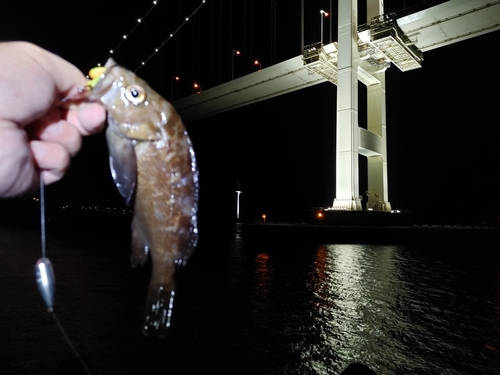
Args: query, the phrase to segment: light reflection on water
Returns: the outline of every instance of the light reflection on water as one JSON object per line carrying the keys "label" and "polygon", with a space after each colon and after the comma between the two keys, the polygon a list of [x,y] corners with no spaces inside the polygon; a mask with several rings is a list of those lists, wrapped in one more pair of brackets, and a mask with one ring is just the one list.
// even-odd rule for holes
{"label": "light reflection on water", "polygon": [[399,311],[392,307],[397,306],[398,295],[405,292],[400,288],[401,278],[398,268],[396,247],[379,247],[375,249],[362,245],[329,245],[318,248],[316,266],[311,286],[315,295],[314,311],[316,323],[314,328],[321,338],[321,342],[317,345],[323,354],[327,352],[329,360],[326,364],[317,360],[316,371],[320,374],[337,373],[342,370],[337,363],[361,362],[369,364],[373,370],[380,371],[378,350],[386,344],[392,355],[384,361],[383,366],[390,369],[397,358],[401,358],[399,365],[404,365],[405,359],[411,350],[397,341],[394,336],[399,335],[405,330],[404,320]]}
{"label": "light reflection on water", "polygon": [[[117,248],[113,235],[108,242],[75,240],[70,236],[53,236],[50,241],[50,258],[57,268],[57,312],[81,352],[95,364],[99,374],[202,374],[215,371],[218,375],[293,374],[307,375],[340,373],[349,363],[362,362],[380,374],[500,374],[500,253],[497,248],[485,246],[432,246],[317,245],[313,243],[276,240],[203,238],[193,257],[179,274],[172,328],[169,337],[161,341],[143,338],[140,327],[149,276],[148,269],[131,269],[127,254]],[[50,317],[46,314],[33,278],[33,261],[39,253],[39,231],[18,231],[0,227],[0,293],[3,303],[0,313],[2,324],[0,374],[54,374],[57,365],[70,355]]]}
{"label": "light reflection on water", "polygon": [[[265,251],[257,252],[254,259],[254,293],[252,301],[255,315],[265,310],[273,311],[274,319],[284,319],[283,327],[267,328],[282,331],[288,341],[294,360],[286,365],[286,373],[303,374],[338,374],[351,362],[362,362],[380,374],[410,373],[415,374],[453,374],[496,373],[500,371],[500,340],[497,336],[499,328],[499,270],[498,255],[493,255],[486,249],[479,249],[479,254],[466,249],[429,247],[352,245],[321,245],[314,251],[304,274],[296,273],[294,262],[308,262],[300,257],[283,252]],[[297,251],[296,246],[290,246],[290,251]]]}

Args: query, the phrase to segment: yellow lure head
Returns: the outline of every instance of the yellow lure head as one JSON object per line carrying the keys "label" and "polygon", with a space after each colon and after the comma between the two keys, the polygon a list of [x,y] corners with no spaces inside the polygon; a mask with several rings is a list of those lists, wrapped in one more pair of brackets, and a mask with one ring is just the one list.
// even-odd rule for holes
{"label": "yellow lure head", "polygon": [[90,70],[88,75],[90,78],[89,83],[88,81],[87,86],[92,88],[96,86],[99,81],[103,76],[105,72],[106,68],[101,66],[97,66],[99,67],[95,67]]}

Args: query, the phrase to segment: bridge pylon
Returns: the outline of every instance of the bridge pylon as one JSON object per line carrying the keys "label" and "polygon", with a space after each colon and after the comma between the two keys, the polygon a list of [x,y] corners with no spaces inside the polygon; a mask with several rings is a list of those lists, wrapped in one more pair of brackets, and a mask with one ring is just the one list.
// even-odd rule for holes
{"label": "bridge pylon", "polygon": [[[390,212],[391,208],[388,197],[387,151],[386,130],[385,70],[387,66],[383,61],[380,67],[372,68],[377,65],[372,61],[367,65],[366,56],[373,60],[373,56],[368,53],[362,55],[363,50],[360,46],[358,34],[357,0],[339,0],[338,22],[337,101],[336,162],[336,196],[333,203],[332,210],[353,211],[359,211],[363,209],[361,204],[362,198],[359,194],[359,155],[367,156],[368,162],[368,185],[366,210]],[[367,129],[359,128],[358,121],[358,74],[360,70],[365,77],[360,80],[367,85]],[[383,14],[383,4],[381,0],[367,0],[367,12],[368,20]]]}

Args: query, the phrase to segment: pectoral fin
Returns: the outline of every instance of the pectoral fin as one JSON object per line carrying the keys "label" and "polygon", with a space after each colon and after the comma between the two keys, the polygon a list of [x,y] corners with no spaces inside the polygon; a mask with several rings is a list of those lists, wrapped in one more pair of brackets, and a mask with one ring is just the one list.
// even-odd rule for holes
{"label": "pectoral fin", "polygon": [[106,135],[109,152],[109,160],[112,177],[118,190],[125,200],[128,206],[131,203],[135,189],[137,177],[137,161],[133,141],[125,137],[116,127],[110,118],[110,123],[106,131]]}

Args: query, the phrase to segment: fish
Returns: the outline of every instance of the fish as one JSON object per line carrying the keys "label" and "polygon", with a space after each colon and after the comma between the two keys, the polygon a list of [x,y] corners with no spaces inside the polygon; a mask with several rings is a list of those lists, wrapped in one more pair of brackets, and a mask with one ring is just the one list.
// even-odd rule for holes
{"label": "fish", "polygon": [[88,90],[88,100],[101,103],[107,111],[106,139],[109,151],[109,162],[112,178],[119,192],[133,212],[131,247],[131,262],[133,266],[144,265],[150,255],[152,262],[152,272],[147,294],[143,333],[147,336],[165,337],[171,324],[175,289],[175,274],[177,269],[185,264],[197,245],[198,235],[197,217],[199,189],[199,175],[193,146],[182,120],[172,105],[133,72],[117,64],[113,59],[109,59],[103,68],[98,68],[98,77],[93,79],[92,88]]}

